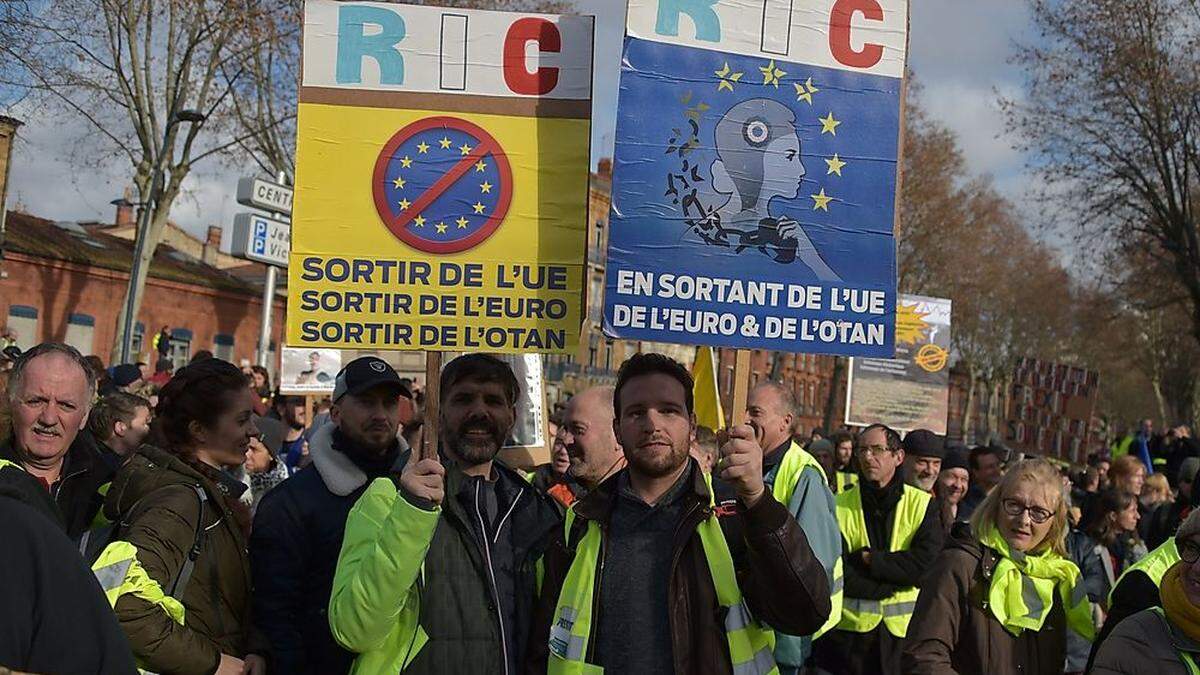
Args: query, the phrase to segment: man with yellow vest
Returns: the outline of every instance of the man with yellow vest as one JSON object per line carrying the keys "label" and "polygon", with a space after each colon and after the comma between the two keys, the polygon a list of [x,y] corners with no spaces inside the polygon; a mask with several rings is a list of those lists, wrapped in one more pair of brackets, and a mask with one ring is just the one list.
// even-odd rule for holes
{"label": "man with yellow vest", "polygon": [[929,493],[905,484],[902,468],[905,456],[898,433],[883,424],[867,426],[859,436],[856,451],[861,477],[860,484],[836,497],[836,513],[843,540],[844,585],[843,610],[838,626],[815,643],[815,664],[830,672],[851,675],[900,672],[900,658],[923,572],[929,568],[942,548],[944,536],[937,508]]}
{"label": "man with yellow vest", "polygon": [[1200,509],[1193,509],[1181,525],[1175,535],[1124,571],[1109,594],[1109,612],[1102,628],[1093,643],[1088,666],[1089,670],[1102,643],[1122,620],[1144,610],[1161,605],[1159,589],[1166,571],[1181,559],[1177,544],[1180,539],[1180,534],[1193,535],[1200,530]]}
{"label": "man with yellow vest", "polygon": [[[545,553],[540,597],[535,606],[526,671],[530,673],[706,673],[755,675],[779,672],[774,659],[775,629],[798,635],[813,634],[830,614],[829,582],[800,527],[762,481],[762,455],[749,425],[734,426],[710,477],[688,453],[696,430],[691,376],[682,365],[660,354],[636,354],[621,367],[614,393],[614,429],[629,464],[576,503]],[[715,500],[711,482],[718,479],[730,484],[736,497],[729,502]]]}
{"label": "man with yellow vest", "polygon": [[[804,532],[810,546],[830,580],[831,617],[815,635],[795,636],[779,633],[776,637],[775,657],[781,673],[796,672],[802,669],[812,650],[812,640],[833,627],[841,616],[842,586],[841,538],[834,510],[834,498],[828,486],[825,471],[815,458],[794,441],[791,431],[796,415],[795,397],[790,389],[774,382],[759,384],[750,392],[747,403],[747,414],[763,453],[763,482],[777,500],[788,508]],[[832,447],[828,440],[821,439],[812,444]],[[718,489],[718,499],[731,496]]]}

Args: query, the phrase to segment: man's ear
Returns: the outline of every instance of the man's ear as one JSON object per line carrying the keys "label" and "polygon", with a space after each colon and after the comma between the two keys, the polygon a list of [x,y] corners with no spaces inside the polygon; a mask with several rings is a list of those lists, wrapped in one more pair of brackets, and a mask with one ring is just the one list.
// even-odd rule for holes
{"label": "man's ear", "polygon": [[128,425],[124,422],[120,420],[117,420],[114,425],[113,434],[118,437],[124,437],[128,429]]}

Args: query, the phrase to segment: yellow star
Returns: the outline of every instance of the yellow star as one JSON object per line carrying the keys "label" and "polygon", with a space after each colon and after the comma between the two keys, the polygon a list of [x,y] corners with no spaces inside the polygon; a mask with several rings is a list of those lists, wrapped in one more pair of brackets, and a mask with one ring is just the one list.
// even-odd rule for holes
{"label": "yellow star", "polygon": [[459,149],[462,155],[468,155],[472,151],[472,147],[464,143]]}
{"label": "yellow star", "polygon": [[406,210],[412,204],[406,199],[402,199],[399,203],[399,205],[402,210]]}
{"label": "yellow star", "polygon": [[439,221],[435,227],[438,233],[441,234],[446,233],[447,227],[443,221]]}
{"label": "yellow star", "polygon": [[733,72],[727,62],[725,62],[722,69],[714,72],[719,80],[717,87],[718,91],[726,90],[733,91],[733,84],[738,82],[744,73],[742,72]]}
{"label": "yellow star", "polygon": [[430,146],[424,142],[420,142],[417,147],[420,154],[426,154]]}
{"label": "yellow star", "polygon": [[474,210],[476,214],[483,214],[485,207],[482,203],[477,201],[473,206]]}
{"label": "yellow star", "polygon": [[842,123],[835,119],[832,112],[829,112],[827,118],[818,118],[822,124],[822,134],[827,133],[836,136],[836,127]]}
{"label": "yellow star", "polygon": [[758,67],[764,78],[763,85],[772,85],[778,89],[780,78],[787,73],[778,68],[772,59],[766,67]]}
{"label": "yellow star", "polygon": [[464,217],[460,216],[456,221],[458,229],[466,229],[468,225],[468,220]]}
{"label": "yellow star", "polygon": [[818,194],[810,196],[814,199],[814,210],[823,210],[828,212],[828,205],[834,198],[827,196],[823,188]]}
{"label": "yellow star", "polygon": [[398,176],[393,181],[394,187],[397,189],[403,189],[406,183],[402,178]]}
{"label": "yellow star", "polygon": [[835,154],[831,159],[824,159],[828,166],[827,175],[831,174],[835,174],[839,176],[843,176],[841,170],[847,163],[839,158],[838,154]]}
{"label": "yellow star", "polygon": [[451,146],[451,141],[448,137],[444,137],[438,141],[442,149],[449,149]]}
{"label": "yellow star", "polygon": [[420,227],[424,227],[426,220],[422,215],[418,215],[413,221]]}
{"label": "yellow star", "polygon": [[412,159],[408,156],[404,156],[401,160],[401,166],[404,168],[410,168],[412,164]]}
{"label": "yellow star", "polygon": [[483,160],[479,160],[475,165],[474,164],[476,172],[482,172],[486,169],[487,165]]}
{"label": "yellow star", "polygon": [[797,83],[793,83],[797,96],[797,101],[804,101],[811,105],[813,101],[813,95],[821,90],[812,85],[812,79],[810,76],[803,84]]}
{"label": "yellow star", "polygon": [[480,188],[482,193],[489,193],[492,186],[489,182],[486,181],[480,184]]}

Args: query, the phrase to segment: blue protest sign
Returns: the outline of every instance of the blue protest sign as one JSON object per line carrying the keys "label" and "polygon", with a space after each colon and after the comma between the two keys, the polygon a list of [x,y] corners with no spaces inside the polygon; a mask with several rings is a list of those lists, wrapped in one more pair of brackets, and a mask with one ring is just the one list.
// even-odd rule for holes
{"label": "blue protest sign", "polygon": [[631,0],[620,81],[605,301],[605,333],[616,338],[801,352],[891,357],[894,350],[896,279],[894,223],[907,18],[906,0],[795,0],[791,2],[724,0]]}

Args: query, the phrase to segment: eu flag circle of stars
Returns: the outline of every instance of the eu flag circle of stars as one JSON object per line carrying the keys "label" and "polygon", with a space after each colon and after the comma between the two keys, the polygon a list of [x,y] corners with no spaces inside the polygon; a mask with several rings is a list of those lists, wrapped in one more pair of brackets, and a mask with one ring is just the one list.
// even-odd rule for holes
{"label": "eu flag circle of stars", "polygon": [[379,215],[398,238],[417,249],[437,253],[453,253],[467,250],[482,242],[496,230],[505,216],[511,197],[512,179],[507,157],[492,137],[474,124],[456,118],[443,117],[423,119],[400,130],[384,148],[376,164],[374,195]]}

